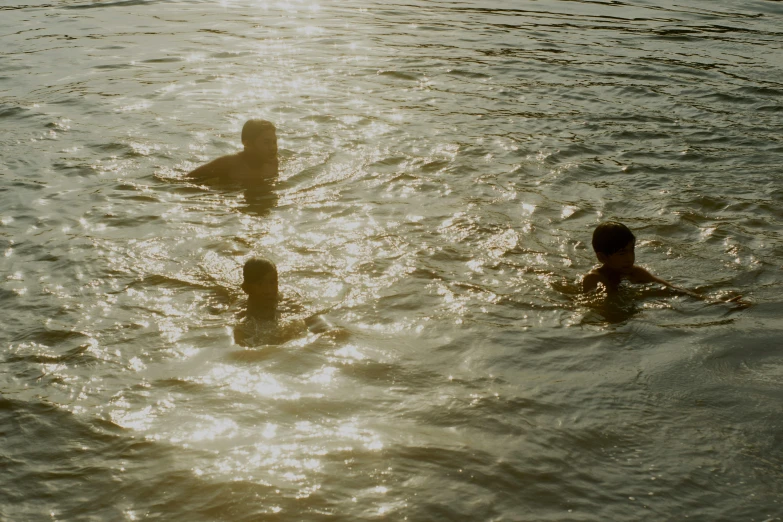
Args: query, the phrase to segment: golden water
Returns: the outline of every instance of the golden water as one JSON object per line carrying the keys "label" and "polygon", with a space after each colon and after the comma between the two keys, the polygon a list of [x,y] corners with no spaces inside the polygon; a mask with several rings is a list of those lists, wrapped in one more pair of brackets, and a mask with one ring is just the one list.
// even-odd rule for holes
{"label": "golden water", "polygon": [[[436,2],[264,1],[69,1],[0,5],[0,220],[2,347],[0,374],[0,520],[683,520],[780,521],[783,488],[781,312],[781,125],[783,6],[769,1],[598,2],[554,0]],[[595,223],[619,218],[638,234],[637,260],[658,275],[716,298],[739,291],[755,304],[745,310],[631,288],[614,304],[580,298],[576,282],[596,262],[588,242]],[[284,293],[306,310],[321,311],[343,331],[337,335],[292,334],[282,345],[235,345],[241,263],[252,254],[268,256],[279,265]],[[193,184],[183,174],[209,159],[238,150],[240,125],[251,116],[275,121],[280,139],[282,177],[273,195]]]}

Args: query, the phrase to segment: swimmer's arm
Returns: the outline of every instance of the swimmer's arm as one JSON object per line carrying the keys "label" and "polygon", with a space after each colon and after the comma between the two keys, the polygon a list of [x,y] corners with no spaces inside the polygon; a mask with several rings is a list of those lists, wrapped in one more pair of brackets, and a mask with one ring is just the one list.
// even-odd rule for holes
{"label": "swimmer's arm", "polygon": [[704,299],[704,297],[692,291],[675,285],[667,281],[652,274],[644,268],[636,266],[633,273],[632,282],[637,283],[655,283],[660,284],[676,292],[700,299]]}
{"label": "swimmer's arm", "polygon": [[208,179],[227,176],[231,171],[235,162],[233,156],[223,156],[197,168],[189,173],[188,177],[199,179]]}
{"label": "swimmer's arm", "polygon": [[660,284],[673,291],[679,293],[705,301],[711,304],[732,303],[736,305],[741,309],[751,306],[751,303],[744,299],[742,295],[738,295],[730,297],[722,298],[717,300],[708,296],[702,295],[687,289],[674,285],[667,281],[653,275],[646,270],[640,267],[635,267],[638,275],[641,279],[635,282],[652,282]]}
{"label": "swimmer's arm", "polygon": [[322,334],[336,339],[339,338],[345,339],[350,335],[349,331],[342,327],[334,324],[322,315],[316,314],[309,317],[304,320],[305,324],[310,332],[314,334]]}

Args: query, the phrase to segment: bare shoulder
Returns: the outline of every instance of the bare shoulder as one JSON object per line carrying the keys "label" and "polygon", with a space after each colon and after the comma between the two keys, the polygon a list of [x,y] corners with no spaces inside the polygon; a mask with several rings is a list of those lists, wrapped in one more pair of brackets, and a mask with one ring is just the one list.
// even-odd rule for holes
{"label": "bare shoulder", "polygon": [[607,285],[605,279],[601,273],[596,270],[593,270],[584,276],[582,283],[582,288],[583,292],[587,293],[591,292],[597,288],[599,284]]}
{"label": "bare shoulder", "polygon": [[663,284],[668,286],[669,284],[665,281],[655,276],[646,269],[640,266],[634,265],[629,273],[628,278],[632,283],[651,283],[653,282]]}
{"label": "bare shoulder", "polygon": [[233,154],[220,157],[208,163],[197,168],[189,173],[187,176],[202,179],[206,179],[229,176],[236,167],[237,161],[238,160],[237,155]]}

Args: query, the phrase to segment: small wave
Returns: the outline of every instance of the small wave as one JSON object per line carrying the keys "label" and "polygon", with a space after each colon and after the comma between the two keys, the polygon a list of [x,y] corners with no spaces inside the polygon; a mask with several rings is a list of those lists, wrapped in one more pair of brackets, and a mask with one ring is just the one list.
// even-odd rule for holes
{"label": "small wave", "polygon": [[164,3],[164,0],[124,0],[116,1],[92,0],[92,3],[81,3],[74,5],[61,6],[65,9],[87,9],[100,8],[121,7],[125,7],[145,5],[150,5],[158,3]]}
{"label": "small wave", "polygon": [[13,341],[20,341],[37,342],[42,344],[53,345],[76,339],[80,340],[91,337],[89,335],[79,331],[67,330],[60,330],[44,329],[37,329],[29,330],[16,336]]}
{"label": "small wave", "polygon": [[377,74],[381,76],[386,76],[397,79],[409,81],[417,81],[421,78],[411,74],[398,71],[390,70],[380,70]]}
{"label": "small wave", "polygon": [[32,116],[29,110],[21,107],[4,107],[0,106],[0,118],[4,118],[19,117],[23,118]]}
{"label": "small wave", "polygon": [[140,63],[173,63],[185,61],[179,57],[167,57],[165,58],[157,58],[144,60]]}

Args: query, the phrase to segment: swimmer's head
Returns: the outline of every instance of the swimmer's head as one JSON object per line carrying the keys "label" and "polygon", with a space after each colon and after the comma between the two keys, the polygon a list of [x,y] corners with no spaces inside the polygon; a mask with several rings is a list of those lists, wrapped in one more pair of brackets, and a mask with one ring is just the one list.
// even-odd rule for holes
{"label": "swimmer's head", "polygon": [[241,137],[242,142],[247,152],[265,155],[277,155],[277,142],[276,129],[273,123],[266,120],[256,119],[246,121],[243,127]]}
{"label": "swimmer's head", "polygon": [[267,299],[276,299],[278,295],[278,274],[276,265],[268,259],[258,257],[249,259],[244,265],[243,270],[243,277],[242,290],[251,297]]}
{"label": "swimmer's head", "polygon": [[592,246],[596,254],[601,258],[600,254],[606,256],[610,256],[630,245],[635,245],[636,238],[632,232],[623,224],[615,221],[608,221],[600,224],[595,228],[592,237]]}

